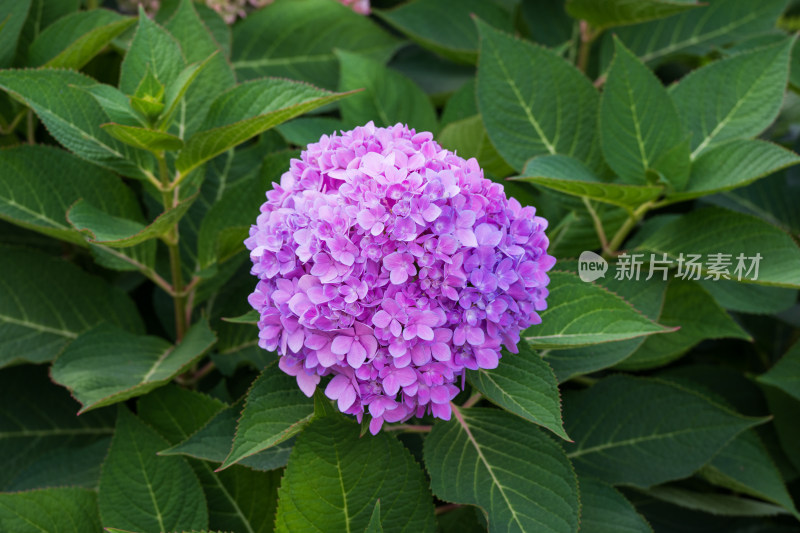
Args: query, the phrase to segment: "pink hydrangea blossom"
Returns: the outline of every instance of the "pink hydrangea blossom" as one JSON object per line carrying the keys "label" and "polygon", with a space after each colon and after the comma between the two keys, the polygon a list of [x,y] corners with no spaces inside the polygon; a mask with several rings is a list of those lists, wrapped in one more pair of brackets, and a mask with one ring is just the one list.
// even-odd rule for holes
{"label": "pink hydrangea blossom", "polygon": [[258,281],[249,303],[260,313],[260,347],[279,351],[279,368],[296,378],[300,389],[310,397],[323,376],[331,376],[324,393],[343,411],[360,419],[368,412],[372,434],[378,432],[384,422],[397,422],[428,413],[443,420],[451,417],[450,402],[458,393],[466,369],[495,368],[500,362],[502,346],[516,354],[521,331],[541,321],[538,312],[546,308],[548,272],[556,261],[547,253],[546,220],[504,193],[503,186],[485,178],[475,159],[466,160],[436,144],[429,132],[417,133],[403,124],[381,129],[370,123],[354,130],[325,136],[309,146],[272,187],[246,242]]}

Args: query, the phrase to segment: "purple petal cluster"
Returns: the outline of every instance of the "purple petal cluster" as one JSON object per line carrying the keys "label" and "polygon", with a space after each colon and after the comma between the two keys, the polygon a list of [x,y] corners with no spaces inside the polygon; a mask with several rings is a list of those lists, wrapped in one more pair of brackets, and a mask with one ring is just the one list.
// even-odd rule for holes
{"label": "purple petal cluster", "polygon": [[439,146],[428,132],[417,133],[403,124],[381,129],[370,123],[347,132],[326,136],[308,147],[267,194],[267,199],[245,242],[253,262],[252,273],[260,279],[248,302],[259,312],[260,347],[279,351],[279,368],[296,378],[300,389],[310,397],[323,376],[332,376],[324,392],[345,412],[361,419],[368,410],[371,433],[377,433],[384,422],[397,422],[428,413],[446,420],[451,416],[450,402],[457,394],[466,369],[497,368],[503,346],[516,354],[521,331],[541,321],[538,312],[546,308],[548,272],[556,260],[547,254],[546,220],[504,193],[503,185],[487,180],[475,159],[466,160]]}

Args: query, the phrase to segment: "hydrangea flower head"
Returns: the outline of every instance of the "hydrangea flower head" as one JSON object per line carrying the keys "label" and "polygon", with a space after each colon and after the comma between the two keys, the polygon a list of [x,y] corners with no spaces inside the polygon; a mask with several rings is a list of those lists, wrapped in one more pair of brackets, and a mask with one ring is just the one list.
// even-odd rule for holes
{"label": "hydrangea flower head", "polygon": [[541,321],[538,312],[546,308],[548,272],[556,260],[547,253],[546,220],[504,193],[503,186],[484,177],[476,159],[465,160],[437,144],[428,132],[417,133],[402,124],[380,129],[371,122],[354,130],[325,136],[309,146],[272,187],[246,242],[258,282],[248,301],[259,313],[260,347],[280,353],[279,368],[296,379],[301,390],[310,397],[323,376],[332,376],[324,392],[344,412],[361,419],[367,413],[371,416],[370,431],[377,434],[384,422],[397,422],[428,413],[444,420],[451,416],[450,402],[458,393],[466,370],[497,368],[503,346],[516,354],[521,331]]}

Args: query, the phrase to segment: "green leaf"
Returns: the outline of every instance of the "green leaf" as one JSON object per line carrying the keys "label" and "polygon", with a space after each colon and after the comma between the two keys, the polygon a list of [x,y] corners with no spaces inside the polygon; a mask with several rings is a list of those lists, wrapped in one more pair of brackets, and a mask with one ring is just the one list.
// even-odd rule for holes
{"label": "green leaf", "polygon": [[669,195],[667,200],[671,202],[688,200],[744,186],[758,179],[800,162],[800,157],[794,152],[767,141],[738,139],[729,141],[716,145],[700,154],[692,165],[688,185],[685,190]]}
{"label": "green leaf", "polygon": [[93,96],[87,93],[84,88],[96,85],[96,81],[77,72],[67,70],[47,69],[13,70],[0,71],[0,87],[24,102],[34,110],[53,137],[73,153],[96,164],[134,178],[145,178],[143,171],[153,168],[154,161],[151,155],[121,143],[102,130],[99,125],[107,121],[106,115]]}
{"label": "green leaf", "polygon": [[[224,57],[230,58],[232,43],[232,35],[231,26],[227,24],[221,15],[212,8],[202,4],[194,3],[194,7],[200,19],[207,29],[216,44],[217,43]],[[176,35],[181,32],[172,32]]]}
{"label": "green leaf", "polygon": [[753,215],[774,225],[795,236],[800,236],[800,212],[795,207],[800,201],[800,186],[794,178],[795,171],[790,169],[759,180],[749,185],[733,191],[724,192],[704,199],[710,203],[735,211]]}
{"label": "green leaf", "polygon": [[518,346],[519,353],[513,354],[504,349],[500,365],[494,370],[468,371],[469,382],[492,402],[507,410],[524,418],[529,421],[547,428],[563,439],[570,440],[564,431],[561,416],[561,404],[556,380],[551,367],[523,340]]}
{"label": "green leaf", "polygon": [[579,477],[581,509],[581,533],[617,533],[621,531],[644,533],[652,533],[652,529],[645,519],[637,513],[636,509],[625,497],[612,487],[591,477]]}
{"label": "green leaf", "polygon": [[261,168],[256,172],[246,175],[234,183],[227,185],[203,218],[197,236],[197,263],[199,268],[203,270],[213,267],[217,263],[222,263],[238,255],[245,250],[243,242],[248,236],[253,217],[259,212],[259,208],[264,201],[264,191],[270,189],[273,182],[279,182],[281,176],[289,166],[289,162],[292,157],[299,157],[299,151],[280,150],[269,154],[261,159]]}
{"label": "green leaf", "polygon": [[97,509],[97,494],[91,490],[73,487],[65,487],[25,492],[0,494],[0,530],[16,533],[87,533],[100,533],[102,529]]}
{"label": "green leaf", "polygon": [[314,421],[301,433],[294,448],[279,490],[279,502],[276,520],[276,531],[303,531],[316,530],[322,532],[363,531],[369,523],[377,500],[381,500],[380,513],[384,530],[395,532],[408,530],[424,532],[435,531],[432,499],[422,470],[405,447],[396,439],[386,433],[360,438],[359,425],[339,415],[330,415]]}
{"label": "green leaf", "polygon": [[220,400],[196,391],[182,388],[174,384],[168,384],[138,398],[137,405],[137,412],[140,419],[154,429],[172,444],[179,442],[198,430],[218,413],[227,408],[226,404]]}
{"label": "green leaf", "polygon": [[114,428],[113,411],[101,410],[79,417],[75,416],[78,406],[65,389],[52,384],[43,366],[21,365],[0,371],[0,451],[5,466],[0,473],[0,491],[13,491],[56,486],[75,485],[96,489],[101,464]]}
{"label": "green leaf", "polygon": [[[184,139],[194,134],[203,122],[213,101],[223,92],[236,84],[236,77],[232,66],[228,61],[225,55],[217,52],[224,46],[211,31],[206,23],[208,19],[201,17],[200,13],[205,13],[222,23],[223,30],[227,33],[225,40],[230,40],[230,29],[213,10],[190,0],[182,0],[174,15],[167,24],[167,28],[180,44],[187,62],[197,64],[198,70],[191,72],[192,64],[180,73],[172,83],[166,84],[165,107],[160,124],[165,125],[169,123],[170,105],[175,101],[176,107],[173,113],[179,110],[177,123],[171,132]],[[181,90],[185,91],[184,99],[180,100]]]}
{"label": "green leaf", "polygon": [[248,393],[245,405],[237,425],[236,433],[231,450],[219,469],[224,469],[270,447],[288,439],[302,430],[313,416],[313,402],[299,388],[294,377],[286,375],[273,363],[254,381]]}
{"label": "green leaf", "polygon": [[250,15],[234,27],[232,61],[239,80],[250,80],[266,76],[284,77],[308,82],[327,89],[335,89],[338,85],[338,65],[331,43],[339,50],[355,52],[381,62],[386,62],[400,42],[367,18],[353,12],[350,8],[325,0],[296,0],[291,2],[280,2],[269,5]]}
{"label": "green leaf", "polygon": [[692,491],[670,486],[654,487],[642,492],[648,496],[682,507],[718,516],[752,517],[773,516],[786,514],[786,511],[779,507],[749,499],[730,495],[713,493],[704,493]]}
{"label": "green leaf", "polygon": [[72,206],[67,213],[67,219],[75,229],[85,233],[89,242],[103,245],[114,248],[127,248],[164,235],[180,220],[195,200],[196,194],[181,201],[175,206],[163,212],[151,223],[146,226],[136,221],[113,216],[83,200],[79,201]]}
{"label": "green leaf", "polygon": [[674,332],[665,335],[649,338],[629,357],[615,367],[624,370],[643,370],[665,365],[681,356],[701,341],[707,339],[734,338],[752,341],[750,335],[742,329],[714,299],[706,290],[696,283],[676,278],[669,281],[663,308],[658,319],[658,323],[677,328]]}
{"label": "green leaf", "polygon": [[587,390],[565,396],[564,411],[567,432],[575,438],[575,444],[565,444],[566,451],[579,473],[598,478],[610,484],[623,484],[645,487],[688,476],[705,464],[736,435],[750,427],[763,423],[765,419],[746,417],[712,401],[697,392],[674,383],[655,379],[617,375],[602,380]]}
{"label": "green leaf", "polygon": [[0,6],[0,23],[4,24],[0,30],[0,68],[4,68],[10,66],[14,59],[21,34],[32,3],[32,0],[17,0],[19,1],[3,2]]}
{"label": "green leaf", "polygon": [[39,33],[61,18],[79,10],[81,6],[81,0],[65,0],[56,2],[45,0],[34,0],[31,4],[31,8],[22,30],[16,56],[16,61],[21,62],[25,58],[29,46],[35,40]]}
{"label": "green leaf", "polygon": [[109,172],[55,147],[40,145],[21,145],[0,151],[0,165],[4,170],[0,175],[0,217],[17,225],[60,239],[79,244],[84,244],[84,237],[67,224],[66,215],[70,207],[80,199],[98,206],[113,216],[141,216],[136,198],[118,177]]}
{"label": "green leaf", "polygon": [[222,320],[226,322],[238,324],[257,324],[260,318],[259,312],[255,310],[251,310],[243,315],[237,317],[229,318],[223,318]]}
{"label": "green leaf", "polygon": [[[759,134],[773,122],[779,113],[789,73],[789,61],[794,38],[788,38],[783,42],[714,62],[687,75],[671,89],[671,95],[683,123],[687,125],[692,134],[691,140],[692,158],[696,158],[705,150],[726,140],[753,137]],[[716,87],[712,92],[707,87]]]}
{"label": "green leaf", "polygon": [[170,85],[165,90],[165,106],[158,120],[157,127],[162,128],[168,127],[181,105],[184,105],[183,99],[194,82],[198,77],[209,65],[216,55],[212,55],[205,60],[199,63],[194,63],[186,67]]}
{"label": "green leaf", "polygon": [[664,187],[653,185],[631,185],[605,182],[600,179],[581,162],[568,156],[556,155],[545,155],[536,157],[527,162],[521,176],[513,178],[514,180],[527,181],[556,191],[575,196],[584,197],[622,207],[630,211],[634,210],[642,204],[657,199],[661,194]]}
{"label": "green leaf", "polygon": [[796,469],[800,469],[800,452],[796,444],[800,435],[800,427],[797,423],[797,413],[800,408],[800,402],[780,389],[766,385],[762,386],[770,412],[773,417],[773,424],[782,450],[791,464]]}
{"label": "green leaf", "polygon": [[133,110],[129,97],[116,88],[109,85],[101,84],[84,86],[82,89],[90,94],[97,102],[110,120],[117,123],[132,126],[147,126],[146,122],[138,113]]}
{"label": "green leaf", "polygon": [[[699,476],[712,484],[773,502],[796,514],[796,510],[780,473],[773,462],[773,457],[758,435],[774,437],[773,427],[761,427],[743,432],[735,437],[698,472]],[[763,401],[763,396],[754,382],[735,370],[715,365],[691,365],[672,368],[659,374],[666,379],[677,380],[679,384],[697,388],[704,394],[710,396],[715,402],[726,405],[726,401],[742,410],[758,412]]]}
{"label": "green leaf", "polygon": [[192,470],[183,457],[157,457],[156,452],[168,444],[159,434],[136,417],[126,407],[119,407],[116,430],[108,456],[104,464],[99,491],[99,507],[103,526],[136,531],[171,531],[183,529],[205,529],[208,525],[208,513],[200,484]]}
{"label": "green leaf", "polygon": [[[222,410],[195,432],[174,446],[160,452],[161,455],[183,455],[217,463],[223,463],[230,452],[236,432],[236,425],[244,404],[243,400]],[[263,471],[272,470],[286,466],[295,439],[291,438],[241,460],[239,464],[253,469]]]}
{"label": "green leaf", "polygon": [[[592,168],[598,164],[600,152],[596,139],[598,93],[587,78],[562,58],[550,50],[516,39],[481,22],[476,21],[481,39],[477,78],[477,103],[490,139],[502,157],[516,170],[521,170],[527,160],[538,155],[557,153],[574,157],[586,163]],[[529,65],[538,65],[532,70]]]}
{"label": "green leaf", "polygon": [[140,83],[149,71],[164,86],[170,85],[184,68],[185,64],[180,46],[173,36],[146,15],[140,7],[139,20],[135,34],[121,67],[119,88],[126,94],[133,95]]}
{"label": "green leaf", "polygon": [[566,9],[573,18],[586,20],[593,28],[600,29],[616,26],[624,26],[667,17],[693,9],[702,5],[693,0],[567,0]]}
{"label": "green leaf", "polygon": [[[135,332],[143,330],[141,319],[133,302],[121,290],[113,288],[100,278],[87,274],[72,264],[37,251],[7,246],[0,246],[0,306],[0,367],[24,361],[38,363],[52,360],[68,342],[96,324],[106,321]],[[43,287],[42,280],[47,280],[47,288]]]}
{"label": "green leaf", "polygon": [[180,150],[183,146],[183,142],[179,137],[160,131],[151,129],[112,123],[102,125],[103,130],[107,132],[113,137],[128,145],[145,150],[156,153],[163,151],[173,151]]}
{"label": "green leaf", "polygon": [[365,533],[383,533],[383,529],[381,524],[380,511],[380,499],[378,499],[375,504],[372,515],[368,524],[365,530]]}
{"label": "green leaf", "polygon": [[151,103],[163,103],[165,84],[161,83],[156,76],[149,64],[148,67],[143,78],[139,82],[133,95],[134,96],[141,99],[145,99]]}
{"label": "green leaf", "polygon": [[[212,278],[199,286],[195,300],[195,305],[218,293],[228,279],[238,272],[245,274],[239,268],[247,259],[247,253],[234,254],[228,262],[197,272],[201,258],[198,256],[200,244],[199,230],[204,224],[209,225],[205,221],[212,207],[218,205],[220,199],[226,196],[230,189],[243,180],[248,180],[259,174],[264,154],[283,147],[276,133],[263,135],[255,142],[235,150],[231,149],[211,160],[202,168],[202,185],[199,198],[180,223],[180,245],[182,255],[189,260],[187,264],[193,264],[192,269],[203,278]],[[240,297],[239,306],[225,313],[233,315],[244,312],[247,308],[245,304],[247,294],[243,291]],[[220,213],[220,219],[226,219],[226,216],[243,217],[246,206],[234,206],[235,216],[230,213]],[[257,202],[256,197],[262,198],[267,187],[252,190],[252,197],[248,198],[247,202]],[[242,242],[237,244],[237,250],[244,250]],[[228,232],[223,229],[223,233],[228,237]],[[288,158],[284,163],[288,169]],[[226,238],[225,243],[233,244]]]}
{"label": "green leaf", "polygon": [[614,57],[600,103],[600,141],[606,161],[624,183],[636,184],[669,183],[678,191],[685,187],[689,174],[689,149],[686,135],[675,107],[666,90],[656,76],[635,57],[620,41],[616,39]]}
{"label": "green leaf", "polygon": [[704,280],[699,282],[715,299],[722,307],[728,310],[756,314],[771,314],[787,310],[797,301],[798,291],[782,288],[739,283],[735,281],[721,280]]}
{"label": "green leaf", "polygon": [[446,103],[441,115],[441,124],[445,126],[451,123],[478,115],[477,101],[476,96],[476,79],[472,78],[466,82],[450,96]]}
{"label": "green leaf", "polygon": [[[730,254],[730,278],[742,282],[794,288],[800,287],[800,252],[790,236],[770,224],[750,215],[741,214],[715,207],[694,210],[661,227],[639,244],[637,249],[666,254],[675,262],[683,253],[685,259],[689,259],[688,254],[701,254],[701,272],[703,276],[708,274],[708,254]],[[759,255],[757,278],[754,271],[746,272],[752,262],[749,258],[756,257]],[[745,258],[744,268],[737,272],[739,254]]]}
{"label": "green leaf", "polygon": [[571,465],[560,447],[534,425],[521,421],[513,415],[494,409],[473,408],[461,410],[454,406],[454,420],[437,422],[424,444],[424,457],[434,495],[445,501],[480,506],[488,518],[489,527],[492,532],[517,531],[537,531],[574,532],[578,530],[579,501],[577,480]]}
{"label": "green leaf", "polygon": [[241,84],[221,95],[212,105],[201,132],[196,134],[187,140],[176,161],[176,168],[183,176],[204,162],[249,139],[283,122],[321,106],[345,97],[349,93],[333,93],[304,84],[280,79],[264,79]]}
{"label": "green leaf", "polygon": [[[278,487],[281,472],[265,473],[252,471],[246,468],[237,466],[218,474],[206,461],[190,461],[204,490],[209,510],[209,528],[229,531],[248,531],[253,533],[272,532]],[[197,392],[184,389],[174,385],[167,385],[139,399],[138,406],[139,417],[154,428],[172,444],[187,439],[201,429],[204,423],[214,416],[224,404],[218,400]],[[232,438],[232,429],[228,439],[229,448]]]}
{"label": "green leaf", "polygon": [[67,68],[79,70],[98,54],[115,38],[135,23],[136,19],[122,16],[112,11],[103,9],[96,9],[89,11],[72,13],[60,19],[45,29],[31,45],[28,51],[28,64],[32,66],[43,66],[55,68]]}
{"label": "green leaf", "polygon": [[736,437],[726,446],[700,471],[700,475],[711,483],[737,492],[751,495],[772,502],[797,515],[797,512],[780,474],[755,431],[750,430],[742,433]]}
{"label": "green leaf", "polygon": [[[704,55],[716,46],[739,40],[746,36],[760,34],[774,29],[777,20],[786,7],[786,0],[764,0],[754,3],[750,0],[725,0],[709,2],[705,5],[668,18],[615,29],[614,34],[636,55],[646,63],[658,63],[680,54]],[[603,44],[604,55],[610,57],[613,50],[613,41],[610,34]]]}
{"label": "green leaf", "polygon": [[[391,10],[375,10],[379,17],[423,47],[454,61],[474,64],[478,56],[478,34],[470,17],[475,16],[485,21],[493,27],[509,32],[513,29],[510,14],[497,3],[480,0],[463,0],[455,4],[446,0],[418,0],[402,4]],[[441,24],[442,20],[447,20],[448,24]]]}
{"label": "green leaf", "polygon": [[[466,158],[475,157],[484,171],[491,175],[502,177],[512,174],[514,171],[509,165],[499,154],[490,141],[482,119],[480,115],[475,114],[464,119],[454,121],[446,125],[437,136],[437,141],[443,147],[454,151],[460,156]],[[510,188],[514,186],[506,182],[505,187]],[[522,200],[518,196],[514,195],[517,199]]]}
{"label": "green leaf", "polygon": [[339,118],[329,117],[315,117],[301,117],[277,126],[276,129],[289,144],[297,146],[305,146],[311,143],[317,142],[323,134],[331,134],[345,129],[343,122]]}
{"label": "green leaf", "polygon": [[165,89],[165,85],[158,80],[149,65],[146,73],[139,83],[134,93],[129,99],[131,107],[147,120],[148,124],[154,123],[164,109],[164,104],[163,100]]}
{"label": "green leaf", "polygon": [[[639,338],[572,349],[547,351],[543,356],[552,368],[559,382],[563,382],[572,377],[610,367],[630,356],[648,337]],[[601,278],[593,282],[603,286],[626,300],[651,320],[657,320],[662,308],[667,288],[667,282],[655,277],[650,280],[643,280],[633,283],[628,280]],[[561,262],[559,268],[572,270],[572,264]],[[578,266],[576,261],[574,271],[577,272]]]}
{"label": "green leaf", "polygon": [[206,321],[200,321],[189,330],[181,343],[175,346],[158,337],[133,335],[107,325],[101,325],[81,335],[67,347],[52,366],[51,375],[54,381],[67,387],[82,405],[80,413],[142,395],[168,382],[198,360],[214,343],[216,338]]}
{"label": "green leaf", "polygon": [[383,66],[378,62],[357,54],[341,51],[336,52],[341,68],[339,89],[343,92],[364,88],[365,90],[348,98],[341,103],[340,107],[344,123],[349,126],[361,125],[373,120],[377,126],[393,126],[399,122],[406,124],[418,132],[427,131],[433,132],[437,130],[436,112],[429,98],[416,84],[404,76]]}
{"label": "green leaf", "polygon": [[550,0],[527,0],[520,5],[519,17],[524,26],[528,31],[528,36],[523,33],[524,37],[548,47],[554,48],[562,45],[571,39],[573,34],[574,21],[566,12],[565,1],[554,2]]}
{"label": "green leaf", "polygon": [[793,347],[789,349],[783,357],[767,372],[758,377],[758,381],[779,388],[800,401],[800,343],[796,343]]}
{"label": "green leaf", "polygon": [[533,348],[551,348],[556,349],[583,346],[627,339],[671,331],[643,315],[626,301],[600,286],[581,281],[577,276],[564,272],[551,271],[549,275],[551,281],[549,285],[548,309],[540,313],[542,323],[531,327],[522,334]]}
{"label": "green leaf", "polygon": [[[76,447],[64,446],[64,439],[61,435],[50,449],[45,451],[28,466],[20,472],[13,484],[8,487],[8,491],[18,491],[68,486],[80,487],[97,491],[102,463],[108,451],[111,440],[110,435],[85,446]],[[70,415],[75,416],[73,411]]]}

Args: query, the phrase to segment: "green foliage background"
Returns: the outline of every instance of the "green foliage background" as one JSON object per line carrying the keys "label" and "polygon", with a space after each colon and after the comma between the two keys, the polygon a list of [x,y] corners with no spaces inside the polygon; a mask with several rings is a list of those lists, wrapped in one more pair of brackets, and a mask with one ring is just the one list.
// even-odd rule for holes
{"label": "green foliage background", "polygon": [[[0,531],[48,533],[222,531],[619,532],[787,532],[800,530],[795,502],[800,494],[800,189],[796,149],[800,132],[800,58],[795,38],[800,4],[786,0],[450,0],[374,1],[372,17],[361,17],[333,0],[279,0],[229,27],[212,9],[190,0],[164,0],[155,18],[120,14],[112,1],[0,0],[0,457]],[[441,145],[478,160],[488,176],[505,184],[507,193],[549,219],[550,253],[558,258],[542,323],[525,332],[519,355],[506,354],[497,370],[470,372],[451,421],[422,420],[389,428],[373,438],[320,394],[308,400],[260,347],[246,298],[254,283],[242,242],[267,190],[305,143],[369,121],[433,131]],[[759,276],[717,281],[707,268],[694,279],[659,279],[617,280],[610,274],[591,283],[579,281],[576,257],[589,249],[612,260],[623,252],[676,259],[687,254],[761,255]]]}

